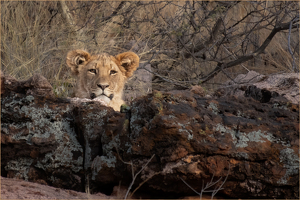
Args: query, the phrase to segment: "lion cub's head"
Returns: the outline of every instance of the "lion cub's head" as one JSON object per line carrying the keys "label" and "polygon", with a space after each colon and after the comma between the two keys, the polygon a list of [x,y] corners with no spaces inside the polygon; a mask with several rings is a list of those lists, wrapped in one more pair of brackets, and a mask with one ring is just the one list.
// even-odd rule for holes
{"label": "lion cub's head", "polygon": [[100,99],[113,108],[114,110],[119,111],[121,106],[124,102],[122,98],[123,89],[126,81],[133,73],[139,65],[139,58],[136,54],[132,52],[128,52],[122,53],[116,56],[112,56],[107,54],[90,55],[88,52],[81,50],[72,50],[67,55],[67,64],[71,69],[72,73],[77,77],[77,84],[74,92],[76,97],[93,99],[95,98]]}

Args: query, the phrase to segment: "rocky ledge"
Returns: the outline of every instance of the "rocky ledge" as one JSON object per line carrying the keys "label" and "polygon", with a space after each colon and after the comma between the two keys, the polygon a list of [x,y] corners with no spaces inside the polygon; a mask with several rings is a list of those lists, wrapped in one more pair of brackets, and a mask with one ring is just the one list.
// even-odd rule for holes
{"label": "rocky ledge", "polygon": [[[217,193],[227,198],[299,198],[299,106],[280,95],[271,96],[268,100],[261,101],[250,96],[234,96],[202,97],[190,91],[154,92],[146,96],[140,97],[133,101],[130,108],[123,107],[123,114],[96,101],[85,101],[78,99],[63,99],[54,97],[51,86],[44,77],[37,75],[26,81],[20,81],[1,75],[1,169],[3,177],[23,179],[32,182],[81,192],[88,191],[93,194],[100,192],[110,195],[115,185],[127,188],[138,197],[149,198],[174,198],[205,193],[211,195]],[[131,196],[125,193],[126,198]]]}

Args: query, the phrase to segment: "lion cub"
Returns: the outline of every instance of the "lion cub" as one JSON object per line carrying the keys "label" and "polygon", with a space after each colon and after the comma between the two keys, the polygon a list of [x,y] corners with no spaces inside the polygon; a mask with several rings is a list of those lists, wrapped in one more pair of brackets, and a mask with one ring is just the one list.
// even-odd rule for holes
{"label": "lion cub", "polygon": [[139,65],[139,57],[135,53],[131,52],[127,52],[114,56],[103,54],[91,55],[87,52],[83,50],[74,50],[67,53],[67,64],[71,69],[73,75],[77,77],[77,81],[76,86],[74,92],[75,97],[92,99],[96,98],[101,100],[105,102],[108,106],[112,107],[116,111],[120,111],[120,106],[125,103],[122,98],[123,93],[123,89],[127,79],[132,75]]}

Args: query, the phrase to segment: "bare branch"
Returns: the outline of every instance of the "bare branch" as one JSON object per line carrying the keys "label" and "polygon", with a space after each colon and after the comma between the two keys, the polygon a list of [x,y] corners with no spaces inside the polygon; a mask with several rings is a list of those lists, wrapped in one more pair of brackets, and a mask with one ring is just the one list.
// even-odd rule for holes
{"label": "bare branch", "polygon": [[293,71],[298,72],[298,69],[295,68],[295,58],[293,53],[291,49],[290,43],[291,37],[291,32],[292,26],[294,22],[299,21],[299,16],[298,16],[290,22],[289,28],[288,43],[288,48],[289,52],[291,55],[293,59],[292,68]]}
{"label": "bare branch", "polygon": [[211,199],[221,190],[225,188],[222,188],[227,179],[229,175],[230,169],[230,164],[229,162],[229,166],[227,174],[224,180],[218,188],[217,186],[214,190],[210,190],[208,189],[215,185],[221,181],[222,177],[220,177],[217,181],[213,181],[214,177],[214,172],[213,174],[210,182],[206,183],[205,187],[204,188],[204,183],[202,180],[202,188],[200,193],[198,192],[194,189],[186,182],[181,178],[180,179],[191,189],[197,194],[200,196],[200,200],[202,199],[202,194],[205,193],[212,193],[211,198]]}
{"label": "bare branch", "polygon": [[130,164],[132,168],[132,181],[128,188],[128,189],[124,198],[125,199],[127,199],[129,193],[135,181],[135,180],[140,173],[144,170],[147,165],[148,165],[155,155],[154,153],[152,156],[140,170],[135,174],[134,175],[133,164],[131,161]]}
{"label": "bare branch", "polygon": [[[272,39],[276,34],[277,33],[283,30],[288,30],[290,26],[290,22],[287,23],[281,24],[280,24],[274,27],[272,31],[269,35],[265,40],[261,46],[254,52],[248,55],[240,57],[237,59],[228,63],[218,63],[217,67],[210,73],[208,75],[201,79],[202,83],[204,83],[211,79],[219,73],[222,69],[226,69],[237,65],[245,62],[249,60],[262,53],[270,43]],[[297,28],[298,24],[295,22],[299,22],[299,17],[298,20],[293,23],[292,28]]]}

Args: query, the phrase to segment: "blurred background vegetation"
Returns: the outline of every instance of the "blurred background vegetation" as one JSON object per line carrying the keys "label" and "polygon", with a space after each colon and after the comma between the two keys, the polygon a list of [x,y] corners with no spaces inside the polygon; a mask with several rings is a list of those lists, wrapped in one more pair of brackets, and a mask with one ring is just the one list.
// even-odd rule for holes
{"label": "blurred background vegetation", "polygon": [[18,79],[27,79],[35,73],[39,73],[46,77],[53,86],[57,96],[65,97],[69,95],[68,88],[72,86],[76,80],[72,77],[66,65],[65,58],[68,51],[79,48],[94,53],[105,52],[114,55],[126,51],[133,51],[139,55],[142,63],[151,65],[151,69],[146,69],[153,74],[152,83],[152,88],[158,90],[185,89],[195,85],[201,85],[209,90],[213,90],[239,74],[254,70],[263,74],[295,72],[299,72],[299,2],[284,1],[177,1],[31,1],[1,1],[1,68],[4,74],[10,75]]}

